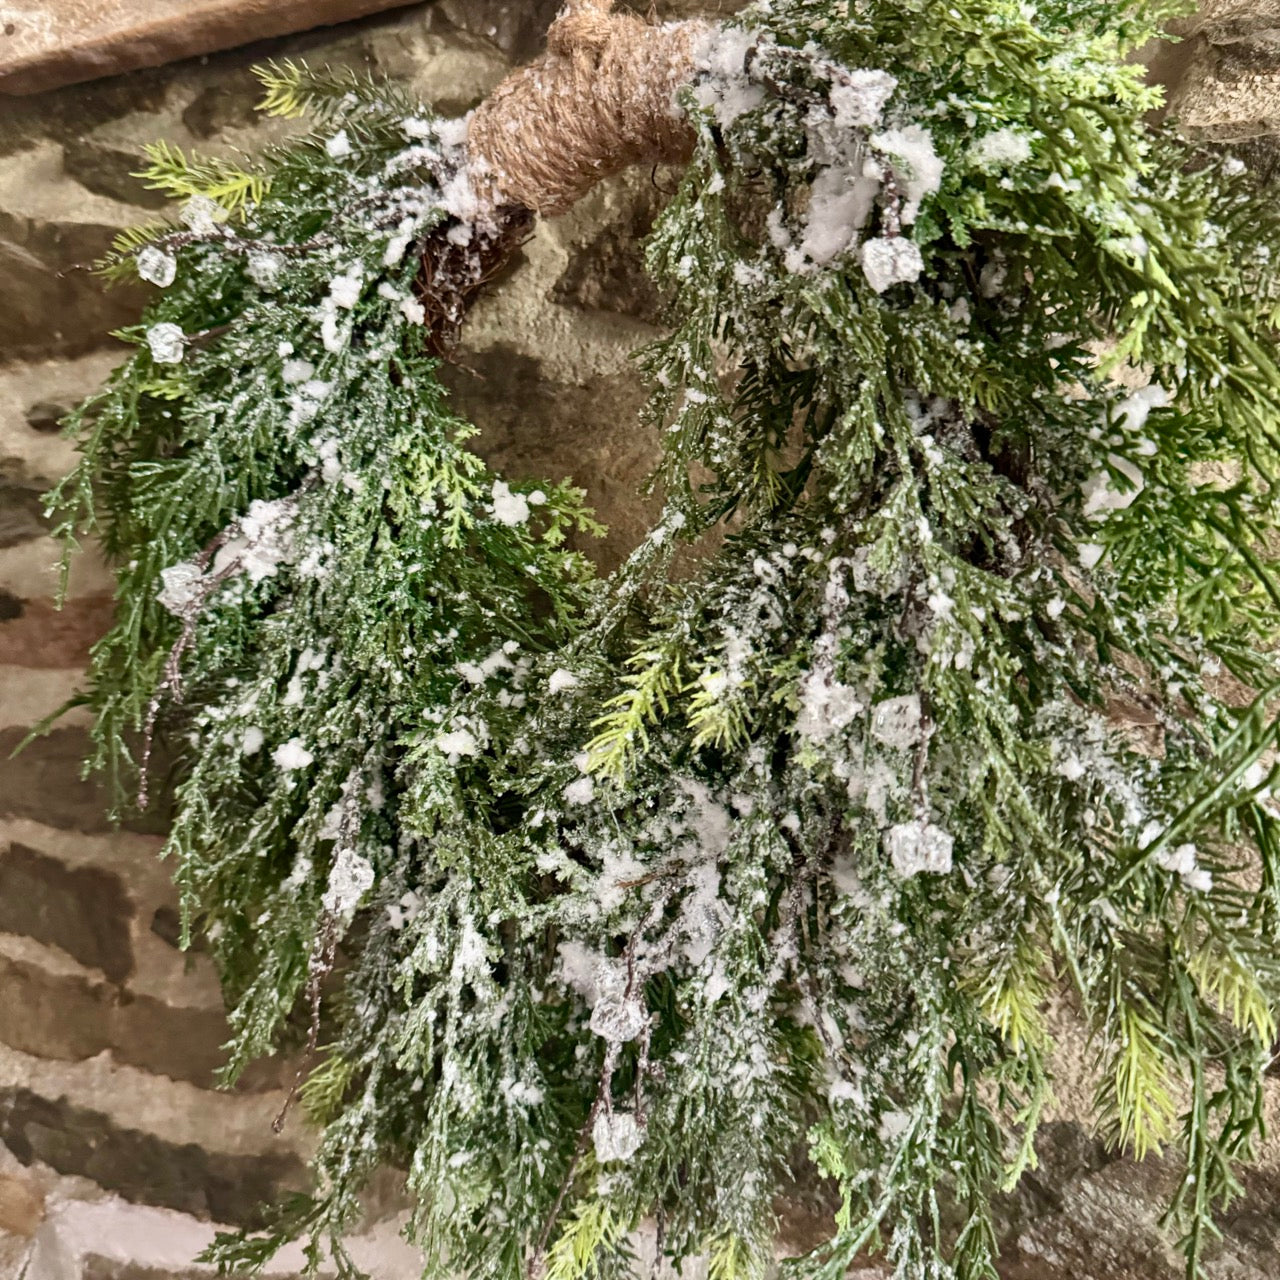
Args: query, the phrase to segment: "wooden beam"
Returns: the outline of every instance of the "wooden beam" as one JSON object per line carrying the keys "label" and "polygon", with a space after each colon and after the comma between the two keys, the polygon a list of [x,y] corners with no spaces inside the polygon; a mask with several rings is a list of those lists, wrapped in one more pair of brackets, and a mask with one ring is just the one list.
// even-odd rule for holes
{"label": "wooden beam", "polygon": [[28,94],[104,76],[108,76],[348,20],[407,5],[414,0],[6,0],[0,6],[0,94]]}

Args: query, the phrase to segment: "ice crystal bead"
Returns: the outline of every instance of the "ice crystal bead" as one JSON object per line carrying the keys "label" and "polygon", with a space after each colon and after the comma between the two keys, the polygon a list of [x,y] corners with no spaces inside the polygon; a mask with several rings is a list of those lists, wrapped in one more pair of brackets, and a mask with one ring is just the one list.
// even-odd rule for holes
{"label": "ice crystal bead", "polygon": [[164,289],[172,284],[176,276],[177,263],[174,257],[154,246],[148,245],[139,252],[136,259],[136,268],[140,279]]}
{"label": "ice crystal bead", "polygon": [[182,329],[174,323],[162,322],[151,327],[147,332],[146,339],[153,360],[160,364],[176,364],[182,362],[185,348],[185,336]]}
{"label": "ice crystal bead", "polygon": [[897,750],[906,750],[919,743],[921,736],[921,705],[918,695],[910,694],[884,700],[873,707],[871,729],[872,735],[884,745]]}
{"label": "ice crystal bead", "polygon": [[215,231],[218,223],[226,216],[221,206],[207,196],[197,194],[189,199],[183,207],[180,216],[182,223],[198,235],[208,235]]}
{"label": "ice crystal bead", "polygon": [[182,616],[198,596],[200,583],[204,576],[200,568],[190,562],[182,562],[162,570],[161,575],[163,586],[157,596],[158,602],[173,615]]}
{"label": "ice crystal bead", "polygon": [[606,997],[598,1002],[593,1009],[590,1021],[590,1028],[597,1035],[610,1042],[623,1043],[633,1040],[642,1032],[648,1020],[648,1013],[644,1006],[636,1000]]}
{"label": "ice crystal bead", "polygon": [[629,1160],[643,1143],[643,1132],[632,1113],[623,1111],[608,1113],[602,1111],[595,1120],[592,1131],[592,1136],[597,1160],[602,1164]]}
{"label": "ice crystal bead", "polygon": [[367,859],[351,849],[343,847],[339,850],[334,862],[322,902],[326,910],[340,918],[351,917],[364,894],[372,887],[375,877],[374,869]]}
{"label": "ice crystal bead", "polygon": [[953,837],[940,827],[927,822],[917,820],[895,825],[884,834],[884,845],[896,872],[905,879],[922,872],[941,874],[949,872],[952,866]]}

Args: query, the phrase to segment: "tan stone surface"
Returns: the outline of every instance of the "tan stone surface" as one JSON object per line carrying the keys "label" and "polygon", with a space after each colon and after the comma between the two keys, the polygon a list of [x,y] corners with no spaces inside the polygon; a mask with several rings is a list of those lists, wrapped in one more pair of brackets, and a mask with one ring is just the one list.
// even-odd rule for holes
{"label": "tan stone surface", "polygon": [[27,94],[101,76],[116,74],[312,27],[341,22],[403,5],[407,0],[8,0],[0,6],[0,28],[5,36],[0,48],[0,93]]}
{"label": "tan stone surface", "polygon": [[19,1236],[32,1236],[37,1229],[44,1214],[44,1198],[30,1178],[0,1173],[0,1232],[6,1231]]}

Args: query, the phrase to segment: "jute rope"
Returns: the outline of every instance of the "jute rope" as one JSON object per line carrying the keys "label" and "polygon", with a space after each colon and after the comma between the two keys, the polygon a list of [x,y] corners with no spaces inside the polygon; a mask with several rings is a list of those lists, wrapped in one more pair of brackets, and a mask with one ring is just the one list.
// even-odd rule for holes
{"label": "jute rope", "polygon": [[546,55],[507,77],[476,111],[469,127],[468,143],[482,195],[495,206],[515,204],[548,216],[567,210],[599,180],[629,165],[687,160],[692,144],[692,134],[673,103],[675,91],[693,77],[693,46],[707,26],[697,20],[653,26],[631,15],[611,13],[612,0],[571,0],[549,29]]}

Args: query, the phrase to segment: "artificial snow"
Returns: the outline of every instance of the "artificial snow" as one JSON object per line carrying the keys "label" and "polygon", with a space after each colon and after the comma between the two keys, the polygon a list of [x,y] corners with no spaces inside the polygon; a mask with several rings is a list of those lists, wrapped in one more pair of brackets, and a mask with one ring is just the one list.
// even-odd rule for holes
{"label": "artificial snow", "polygon": [[436,735],[435,745],[446,754],[451,765],[456,765],[462,757],[473,757],[479,755],[479,744],[474,734],[466,728],[459,728],[452,731]]}
{"label": "artificial snow", "polygon": [[330,282],[329,299],[335,307],[350,310],[356,306],[360,298],[364,279],[363,268],[357,263],[348,267],[346,271],[334,277]]}
{"label": "artificial snow", "polygon": [[897,78],[882,70],[860,69],[849,72],[846,81],[834,85],[829,95],[836,126],[842,129],[875,127],[879,123],[885,106],[897,86]]}
{"label": "artificial snow", "polygon": [[455,670],[471,685],[480,686],[500,670],[509,670],[513,668],[513,664],[503,647],[498,647],[479,663],[461,662],[455,664]]}
{"label": "artificial snow", "polygon": [[865,277],[873,290],[879,294],[896,284],[916,282],[925,267],[918,245],[909,239],[899,236],[874,238],[864,243],[861,253],[861,263]]}
{"label": "artificial snow", "polygon": [[915,820],[893,826],[883,835],[884,846],[897,873],[906,879],[922,872],[942,874],[950,871],[952,867],[953,837],[943,829],[926,821]]}
{"label": "artificial snow", "polygon": [[344,847],[339,849],[331,870],[326,890],[322,898],[322,904],[329,913],[343,920],[349,919],[354,913],[362,897],[373,885],[376,873],[368,860],[352,849]]}
{"label": "artificial snow", "polygon": [[1105,553],[1105,545],[1090,542],[1078,544],[1076,549],[1078,562],[1085,570],[1091,570],[1096,567]]}
{"label": "artificial snow", "polygon": [[176,276],[177,263],[174,257],[153,245],[148,245],[136,255],[136,269],[140,279],[164,289],[172,284]]}
{"label": "artificial snow", "polygon": [[908,225],[915,220],[924,197],[939,191],[944,167],[934,148],[932,135],[921,126],[913,124],[872,135],[870,140],[871,146],[888,159],[906,199],[902,212],[902,221]]}
{"label": "artificial snow", "polygon": [[573,781],[564,788],[562,794],[566,803],[574,806],[588,804],[594,796],[594,782],[590,775],[585,775]]}
{"label": "artificial snow", "polygon": [[626,1111],[602,1111],[597,1116],[592,1129],[592,1137],[597,1160],[601,1163],[629,1160],[642,1145],[644,1135],[633,1114]]}
{"label": "artificial snow", "polygon": [[764,102],[764,86],[753,82],[746,72],[747,56],[760,45],[759,34],[748,29],[717,25],[709,27],[693,48],[694,65],[703,74],[693,89],[698,104],[711,109],[721,127],[728,127],[744,114]]}
{"label": "artificial snow", "polygon": [[1154,857],[1155,863],[1163,869],[1181,877],[1184,887],[1189,890],[1199,892],[1207,892],[1212,888],[1213,880],[1212,874],[1209,870],[1198,865],[1196,845],[1189,843],[1185,843],[1173,848],[1160,851]]}
{"label": "artificial snow", "polygon": [[161,322],[147,329],[146,340],[152,359],[159,364],[177,364],[182,362],[185,349],[185,335],[181,327],[171,322]]}
{"label": "artificial snow", "polygon": [[558,960],[557,979],[566,987],[575,991],[592,1005],[602,998],[619,995],[625,986],[625,980],[620,964],[574,939],[566,939],[558,944],[557,951]]}
{"label": "artificial snow", "polygon": [[[817,265],[824,265],[849,248],[868,219],[880,185],[874,178],[866,177],[855,167],[833,165],[821,170],[811,185],[809,206],[798,251],[802,257]],[[788,266],[799,265],[789,258]]]}
{"label": "artificial snow", "polygon": [[549,695],[555,695],[578,686],[579,682],[578,677],[571,672],[563,668],[558,668],[550,674],[547,689]]}
{"label": "artificial snow", "polygon": [[339,159],[349,156],[352,152],[352,147],[347,131],[344,129],[337,132],[326,141],[325,148],[330,158]]}
{"label": "artificial snow", "polygon": [[1166,389],[1156,384],[1150,384],[1135,391],[1128,397],[1115,406],[1116,425],[1136,435],[1142,432],[1153,409],[1166,408],[1171,402],[1171,397]]}
{"label": "artificial snow", "polygon": [[278,746],[272,754],[272,760],[281,771],[289,772],[303,769],[309,766],[314,760],[313,754],[307,750],[301,738],[295,737]]}
{"label": "artificial snow", "polygon": [[969,159],[977,170],[988,173],[1016,166],[1028,160],[1032,153],[1030,137],[1025,131],[1009,127],[987,133],[968,148]]}
{"label": "artificial snow", "polygon": [[515,527],[526,523],[530,515],[529,501],[523,495],[512,492],[508,483],[501,480],[494,480],[491,489],[492,504],[491,508],[493,517],[497,522],[510,527]]}
{"label": "artificial snow", "polygon": [[283,256],[270,252],[257,250],[248,254],[246,262],[246,273],[251,281],[266,291],[272,291],[278,286],[280,274],[284,266]]}
{"label": "artificial snow", "polygon": [[1142,471],[1133,461],[1115,453],[1109,453],[1108,458],[1111,467],[1132,483],[1124,492],[1114,487],[1110,470],[1099,470],[1089,477],[1082,486],[1081,495],[1083,500],[1082,513],[1086,518],[1093,520],[1103,520],[1112,512],[1128,508],[1145,487],[1145,478]]}
{"label": "artificial snow", "polygon": [[312,378],[315,372],[315,366],[309,361],[305,359],[288,359],[283,362],[281,372],[283,381],[288,385],[305,383]]}
{"label": "artificial snow", "polygon": [[257,753],[263,745],[265,738],[263,730],[255,726],[251,726],[245,729],[241,741],[241,753],[245,756],[251,756]]}
{"label": "artificial snow", "polygon": [[216,553],[210,572],[215,576],[232,567],[255,583],[274,575],[294,552],[293,524],[295,501],[291,497],[268,501],[257,499],[252,502],[246,514],[239,520],[236,536],[229,539]]}
{"label": "artificial snow", "polygon": [[883,1113],[879,1121],[877,1133],[883,1143],[888,1144],[900,1137],[910,1127],[911,1119],[908,1113],[898,1110],[890,1110]]}
{"label": "artificial snow", "polygon": [[1154,860],[1159,867],[1176,874],[1185,875],[1194,870],[1197,864],[1196,846],[1189,842],[1178,846],[1165,849],[1156,854]]}

